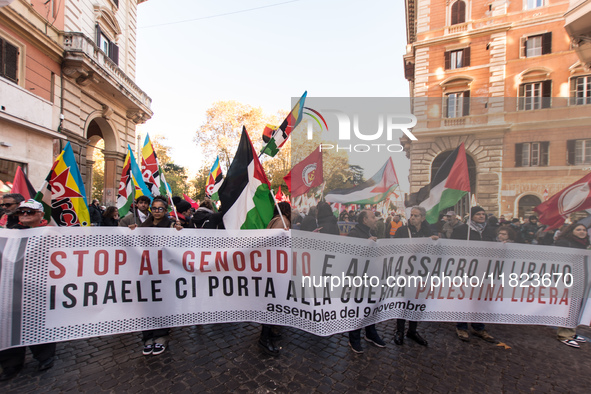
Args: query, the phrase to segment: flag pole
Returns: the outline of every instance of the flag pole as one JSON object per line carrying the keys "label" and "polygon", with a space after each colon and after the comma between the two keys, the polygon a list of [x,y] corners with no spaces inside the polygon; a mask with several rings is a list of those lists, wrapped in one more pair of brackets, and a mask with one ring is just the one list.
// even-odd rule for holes
{"label": "flag pole", "polygon": [[278,203],[275,197],[273,189],[270,189],[271,196],[272,196],[276,207],[278,211],[279,215],[281,219],[285,230],[289,230],[283,217],[283,214],[278,205]]}
{"label": "flag pole", "polygon": [[467,223],[468,227],[467,232],[467,239],[468,241],[470,240],[470,236],[471,226],[470,228],[471,222],[471,192],[469,192],[468,195],[469,206],[468,213],[468,221]]}

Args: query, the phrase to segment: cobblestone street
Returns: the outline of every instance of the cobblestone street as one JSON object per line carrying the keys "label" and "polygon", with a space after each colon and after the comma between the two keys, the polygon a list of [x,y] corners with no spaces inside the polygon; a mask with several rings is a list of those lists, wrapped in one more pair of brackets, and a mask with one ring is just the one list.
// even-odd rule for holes
{"label": "cobblestone street", "polygon": [[[354,354],[348,347],[346,334],[320,337],[290,328],[282,328],[282,354],[277,359],[266,355],[256,346],[260,325],[245,323],[193,326],[173,329],[171,342],[165,353],[159,356],[142,356],[140,334],[127,334],[58,343],[56,365],[46,372],[36,372],[37,363],[28,352],[26,366],[16,378],[0,384],[0,392],[7,393],[51,392],[241,392],[406,392],[561,392],[586,393],[591,385],[591,343],[582,344],[580,349],[570,348],[555,340],[555,328],[542,326],[487,325],[487,331],[512,349],[491,344],[472,336],[469,343],[460,342],[455,335],[455,325],[450,323],[421,323],[418,330],[430,342],[427,349],[407,339],[401,348],[393,343],[394,322],[378,324],[378,330],[388,345],[385,349],[374,348],[364,341],[365,354]],[[580,326],[577,333],[591,340],[591,328]]]}

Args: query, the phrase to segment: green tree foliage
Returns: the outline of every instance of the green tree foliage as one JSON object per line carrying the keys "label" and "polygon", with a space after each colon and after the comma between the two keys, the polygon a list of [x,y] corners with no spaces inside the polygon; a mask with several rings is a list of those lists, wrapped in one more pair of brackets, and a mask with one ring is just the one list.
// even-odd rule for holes
{"label": "green tree foliage", "polygon": [[197,173],[194,179],[190,181],[195,191],[192,197],[191,195],[190,197],[197,201],[202,201],[205,197],[205,185],[206,185],[211,167],[214,164],[208,165],[202,167]]}

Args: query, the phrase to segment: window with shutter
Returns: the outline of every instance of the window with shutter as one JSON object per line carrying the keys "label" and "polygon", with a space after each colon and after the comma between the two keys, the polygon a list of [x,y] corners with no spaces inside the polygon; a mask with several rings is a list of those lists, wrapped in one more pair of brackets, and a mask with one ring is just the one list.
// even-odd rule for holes
{"label": "window with shutter", "polygon": [[542,100],[541,104],[542,108],[550,108],[551,106],[551,92],[552,82],[551,80],[547,80],[542,82]]}
{"label": "window with shutter", "polygon": [[549,54],[551,53],[552,43],[552,32],[549,32],[542,35],[542,55]]}
{"label": "window with shutter", "polygon": [[576,140],[568,140],[567,143],[567,164],[570,165],[574,165],[575,163],[575,146]]}
{"label": "window with shutter", "polygon": [[446,51],[444,61],[445,65],[445,69],[457,69],[470,66],[470,47],[462,49],[450,51]]}
{"label": "window with shutter", "polygon": [[570,83],[570,105],[580,105],[591,104],[591,75],[585,75],[587,76],[572,77]]}
{"label": "window with shutter", "polygon": [[463,94],[463,108],[462,110],[463,116],[468,116],[470,111],[470,91],[464,91]]}
{"label": "window with shutter", "polygon": [[540,143],[541,154],[540,157],[540,166],[548,166],[549,164],[549,141],[545,141]]}
{"label": "window with shutter", "polygon": [[462,92],[455,92],[446,94],[444,104],[444,116],[447,118],[457,118],[469,115],[469,101],[470,91],[464,91]]}
{"label": "window with shutter", "polygon": [[548,152],[549,142],[545,141],[546,142],[538,142],[520,143],[515,145],[516,152],[515,153],[515,167],[525,167],[548,166]]}
{"label": "window with shutter", "polygon": [[519,87],[518,110],[533,110],[545,108],[550,108],[551,104],[551,79],[546,81],[521,84]]}
{"label": "window with shutter", "polygon": [[523,144],[521,143],[519,143],[515,145],[515,167],[521,167],[522,165],[522,160]]}
{"label": "window with shutter", "polygon": [[466,5],[464,1],[459,0],[454,3],[451,8],[451,25],[465,23],[466,17]]}
{"label": "window with shutter", "polygon": [[0,39],[0,76],[10,80],[18,84],[18,71],[19,51],[18,47],[11,44],[4,39]]}
{"label": "window with shutter", "polygon": [[591,140],[574,140],[574,164],[576,165],[587,164],[591,164]]}

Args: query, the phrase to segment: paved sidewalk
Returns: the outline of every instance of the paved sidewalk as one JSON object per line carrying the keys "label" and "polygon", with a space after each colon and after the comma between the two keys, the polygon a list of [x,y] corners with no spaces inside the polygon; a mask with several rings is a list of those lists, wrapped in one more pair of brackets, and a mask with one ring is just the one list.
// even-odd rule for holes
{"label": "paved sidewalk", "polygon": [[[588,393],[591,386],[591,343],[583,344],[580,349],[570,348],[555,340],[555,328],[540,326],[487,325],[487,331],[512,348],[506,349],[473,337],[469,343],[462,342],[455,337],[455,325],[450,323],[419,323],[419,332],[430,342],[427,349],[407,340],[401,348],[393,343],[394,322],[378,323],[378,330],[388,345],[385,349],[374,348],[364,341],[365,354],[356,355],[348,348],[346,334],[320,337],[290,328],[282,328],[283,337],[279,342],[283,349],[280,357],[274,358],[261,353],[256,345],[261,326],[247,323],[211,325],[174,328],[169,348],[160,356],[141,356],[140,334],[127,334],[60,343],[57,348],[57,359],[54,367],[46,372],[36,373],[36,363],[28,352],[26,366],[16,378],[0,384],[0,393],[56,392],[83,392],[88,393],[111,392],[256,392],[405,392],[559,392]],[[579,326],[578,333],[591,340],[591,328]]]}

